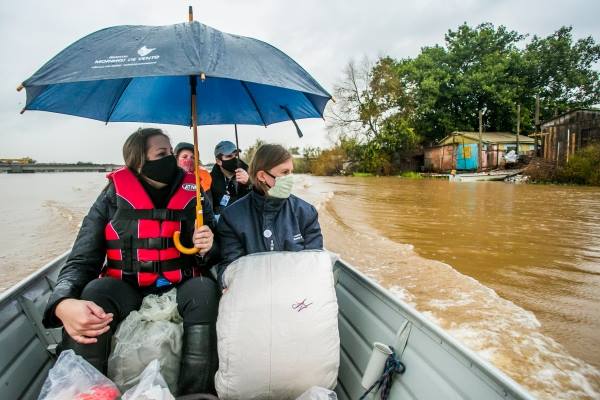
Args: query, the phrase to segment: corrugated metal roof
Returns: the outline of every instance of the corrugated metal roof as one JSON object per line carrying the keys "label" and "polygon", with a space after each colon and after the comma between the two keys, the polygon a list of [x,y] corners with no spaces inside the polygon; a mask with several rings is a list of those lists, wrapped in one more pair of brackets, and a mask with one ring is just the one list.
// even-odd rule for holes
{"label": "corrugated metal roof", "polygon": [[[482,132],[482,141],[485,143],[516,143],[516,135],[510,132]],[[444,138],[439,144],[452,144],[452,136],[462,136],[469,139],[477,141],[479,140],[479,132],[462,132],[456,131]],[[535,140],[527,136],[519,135],[519,142],[525,144],[534,144]]]}
{"label": "corrugated metal roof", "polygon": [[545,125],[551,123],[568,115],[571,114],[582,111],[586,112],[595,113],[600,113],[600,109],[599,108],[595,108],[591,107],[593,108],[578,108],[564,112],[563,113],[544,121],[542,121],[541,125]]}

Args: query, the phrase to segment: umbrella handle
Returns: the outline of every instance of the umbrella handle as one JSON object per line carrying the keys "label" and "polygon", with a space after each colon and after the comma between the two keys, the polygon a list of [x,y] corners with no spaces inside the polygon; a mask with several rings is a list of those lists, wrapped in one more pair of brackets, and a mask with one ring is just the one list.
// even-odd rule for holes
{"label": "umbrella handle", "polygon": [[190,248],[184,247],[180,240],[180,231],[176,231],[173,235],[173,239],[174,245],[179,252],[188,255],[193,255],[199,252],[199,249],[194,247]]}

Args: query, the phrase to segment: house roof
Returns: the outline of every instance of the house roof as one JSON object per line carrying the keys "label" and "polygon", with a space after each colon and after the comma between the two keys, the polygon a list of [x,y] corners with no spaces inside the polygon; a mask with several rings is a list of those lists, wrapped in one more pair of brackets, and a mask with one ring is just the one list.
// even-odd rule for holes
{"label": "house roof", "polygon": [[[517,143],[516,135],[510,132],[482,132],[482,142],[487,143]],[[456,131],[442,139],[441,144],[447,144],[452,143],[452,136],[461,136],[475,141],[479,141],[479,132],[464,132]],[[536,141],[534,139],[523,135],[519,135],[519,142],[525,144],[532,144]]]}
{"label": "house roof", "polygon": [[553,122],[553,121],[561,118],[566,116],[566,115],[574,113],[580,111],[584,111],[596,113],[600,113],[600,109],[596,108],[577,108],[570,110],[549,119],[542,122],[541,125],[544,125]]}

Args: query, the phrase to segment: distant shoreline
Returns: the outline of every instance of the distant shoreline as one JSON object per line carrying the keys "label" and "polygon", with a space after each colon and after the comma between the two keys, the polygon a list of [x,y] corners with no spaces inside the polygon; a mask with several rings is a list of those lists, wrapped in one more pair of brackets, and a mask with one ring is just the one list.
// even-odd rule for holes
{"label": "distant shoreline", "polygon": [[30,173],[53,172],[109,172],[121,168],[123,165],[111,164],[98,164],[77,162],[79,163],[29,163],[25,164],[9,163],[0,163],[0,173],[6,173],[10,174],[15,173]]}

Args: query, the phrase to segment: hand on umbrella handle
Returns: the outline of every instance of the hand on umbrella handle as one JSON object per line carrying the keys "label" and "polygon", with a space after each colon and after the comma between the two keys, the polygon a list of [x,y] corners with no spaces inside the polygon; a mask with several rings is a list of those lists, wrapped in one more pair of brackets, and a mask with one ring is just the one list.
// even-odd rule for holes
{"label": "hand on umbrella handle", "polygon": [[184,254],[189,255],[193,255],[199,252],[200,249],[196,248],[197,247],[188,248],[184,246],[183,245],[180,240],[180,231],[176,231],[173,235],[173,240],[174,244],[178,251]]}

